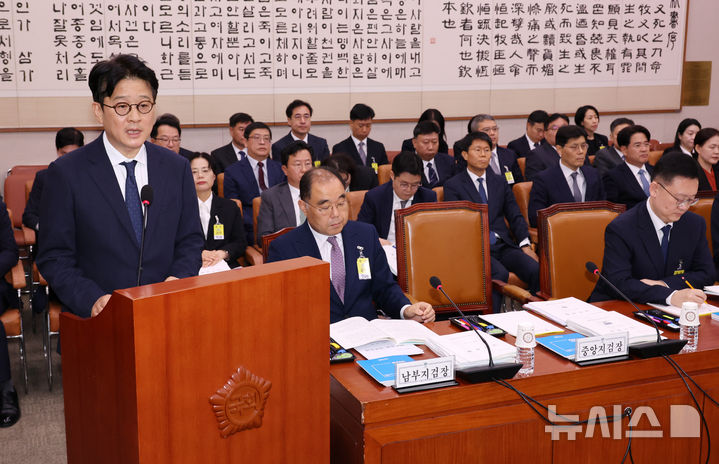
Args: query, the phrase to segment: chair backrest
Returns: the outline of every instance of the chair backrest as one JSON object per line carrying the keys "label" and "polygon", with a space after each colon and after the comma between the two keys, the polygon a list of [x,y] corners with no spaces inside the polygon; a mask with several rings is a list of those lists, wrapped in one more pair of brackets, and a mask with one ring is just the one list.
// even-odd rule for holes
{"label": "chair backrest", "polygon": [[451,305],[441,293],[430,286],[429,278],[436,275],[441,278],[444,286],[458,305],[464,310],[487,311],[492,309],[491,294],[492,283],[490,270],[488,206],[466,201],[457,202],[421,203],[395,212],[397,255],[398,281],[402,290],[414,300],[425,301],[433,305],[438,313],[455,311]]}
{"label": "chair backrest", "polygon": [[656,150],[662,151],[673,146],[674,146],[674,142],[665,142],[667,143],[662,143],[658,144]]}
{"label": "chair backrest", "polygon": [[711,212],[717,192],[713,191],[701,191],[697,193],[698,203],[690,207],[690,211],[700,215],[705,219],[706,225],[706,234],[709,247],[713,255],[713,246],[711,234]]}
{"label": "chair backrest", "polygon": [[[261,196],[253,198],[252,202],[253,224],[253,230],[255,235],[259,234],[258,233],[258,217],[261,205]],[[256,243],[260,244],[261,242],[257,241]]]}
{"label": "chair backrest", "polygon": [[649,164],[653,166],[656,165],[657,162],[661,156],[662,156],[663,152],[662,150],[656,150],[654,151],[650,151],[648,161]]}
{"label": "chair backrest", "polygon": [[544,298],[562,298],[572,296],[585,301],[594,287],[596,279],[585,267],[586,261],[592,261],[601,266],[604,250],[604,233],[607,225],[617,216],[625,210],[625,206],[604,201],[597,202],[563,203],[553,205],[538,212],[539,261],[540,269],[540,296]]}
{"label": "chair backrest", "polygon": [[294,229],[293,227],[286,227],[276,232],[269,234],[264,235],[262,238],[262,251],[263,261],[267,262],[268,255],[270,243],[275,239],[280,236]]}
{"label": "chair backrest", "polygon": [[525,171],[526,169],[526,157],[518,157],[517,159],[517,163],[519,167],[523,177],[526,177]]}
{"label": "chair backrest", "polygon": [[388,159],[389,163],[391,164],[393,160],[400,152],[400,150],[387,150],[386,152]]}
{"label": "chair backrest", "polygon": [[529,197],[533,182],[529,181],[527,182],[523,182],[517,183],[512,186],[512,190],[521,213],[523,216],[528,226],[529,226],[528,213],[528,207]]}
{"label": "chair backrest", "polygon": [[350,210],[349,213],[349,219],[355,221],[357,220],[360,209],[364,200],[365,195],[367,192],[367,190],[350,191],[347,196]]}
{"label": "chair backrest", "polygon": [[26,200],[26,181],[33,180],[37,171],[47,168],[47,165],[19,165],[13,167],[9,170],[4,186],[4,200],[8,208],[13,209],[16,213],[12,221],[13,227],[19,228],[22,224],[22,215],[25,208]]}
{"label": "chair backrest", "polygon": [[25,186],[25,199],[26,203],[27,203],[30,193],[31,193],[32,187],[34,184],[34,179],[26,181]]}
{"label": "chair backrest", "polygon": [[391,164],[390,164],[379,165],[377,174],[378,178],[378,182],[380,185],[390,181]]}
{"label": "chair backrest", "polygon": [[437,197],[437,201],[440,202],[444,201],[444,194],[443,187],[441,186],[439,187],[434,187],[432,190],[436,193]]}
{"label": "chair backrest", "polygon": [[224,172],[219,174],[216,177],[216,182],[218,194],[219,197],[223,197],[224,199],[224,176],[225,176]]}

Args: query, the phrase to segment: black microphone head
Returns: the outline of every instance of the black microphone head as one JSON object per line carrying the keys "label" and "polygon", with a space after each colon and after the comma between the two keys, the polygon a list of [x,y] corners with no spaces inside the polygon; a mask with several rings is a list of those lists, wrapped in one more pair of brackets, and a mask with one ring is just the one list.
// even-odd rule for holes
{"label": "black microphone head", "polygon": [[598,269],[597,265],[594,263],[590,261],[587,261],[585,265],[587,270],[592,273],[594,274],[597,273]]}
{"label": "black microphone head", "polygon": [[434,288],[436,289],[442,285],[441,281],[438,277],[434,276],[431,276],[430,279],[430,285]]}
{"label": "black microphone head", "polygon": [[153,191],[152,187],[148,184],[148,185],[143,186],[140,193],[141,203],[148,206],[152,203],[153,199]]}

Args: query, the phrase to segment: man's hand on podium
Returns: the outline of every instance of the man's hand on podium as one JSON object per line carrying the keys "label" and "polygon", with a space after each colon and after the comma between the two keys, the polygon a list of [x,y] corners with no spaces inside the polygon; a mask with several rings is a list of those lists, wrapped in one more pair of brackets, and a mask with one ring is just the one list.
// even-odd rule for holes
{"label": "man's hand on podium", "polygon": [[97,316],[104,308],[109,300],[111,296],[110,294],[105,294],[96,300],[92,307],[91,312],[91,317]]}

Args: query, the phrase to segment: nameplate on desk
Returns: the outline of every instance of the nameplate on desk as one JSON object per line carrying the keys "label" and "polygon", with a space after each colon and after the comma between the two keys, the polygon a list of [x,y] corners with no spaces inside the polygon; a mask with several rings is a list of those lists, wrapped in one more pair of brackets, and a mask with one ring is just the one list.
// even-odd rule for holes
{"label": "nameplate on desk", "polygon": [[448,356],[402,363],[396,364],[396,381],[395,388],[400,389],[453,381],[455,376],[454,356]]}
{"label": "nameplate on desk", "polygon": [[583,362],[606,358],[628,355],[628,335],[625,331],[624,333],[614,334],[606,336],[599,336],[579,338],[576,341],[576,349],[575,362]]}

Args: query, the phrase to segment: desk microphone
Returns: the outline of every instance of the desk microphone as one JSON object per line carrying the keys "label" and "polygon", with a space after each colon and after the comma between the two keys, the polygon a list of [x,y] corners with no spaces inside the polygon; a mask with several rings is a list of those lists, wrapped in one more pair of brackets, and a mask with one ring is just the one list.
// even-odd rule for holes
{"label": "desk microphone", "polygon": [[688,340],[672,339],[661,340],[660,329],[646,311],[637,307],[632,301],[601,273],[595,263],[588,261],[585,265],[587,270],[599,277],[605,282],[620,296],[626,301],[630,303],[636,310],[642,313],[645,317],[654,327],[657,333],[657,341],[644,343],[632,346],[629,346],[629,353],[642,358],[647,358],[673,354],[679,353]]}
{"label": "desk microphone", "polygon": [[464,321],[470,326],[487,348],[489,359],[489,364],[485,367],[476,367],[460,369],[456,369],[456,372],[465,380],[471,383],[479,383],[489,381],[495,379],[509,379],[515,376],[524,364],[518,363],[508,363],[497,366],[494,365],[491,349],[488,343],[478,332],[473,324],[468,321],[466,316],[444,290],[440,279],[433,275],[430,279],[430,285],[441,292],[450,302],[461,316]]}
{"label": "desk microphone", "polygon": [[145,234],[147,222],[147,211],[153,200],[153,196],[154,196],[152,187],[148,184],[141,189],[140,197],[143,208],[143,222],[142,226],[140,247],[138,268],[137,277],[137,286],[140,285],[142,269],[143,254],[144,248]]}

